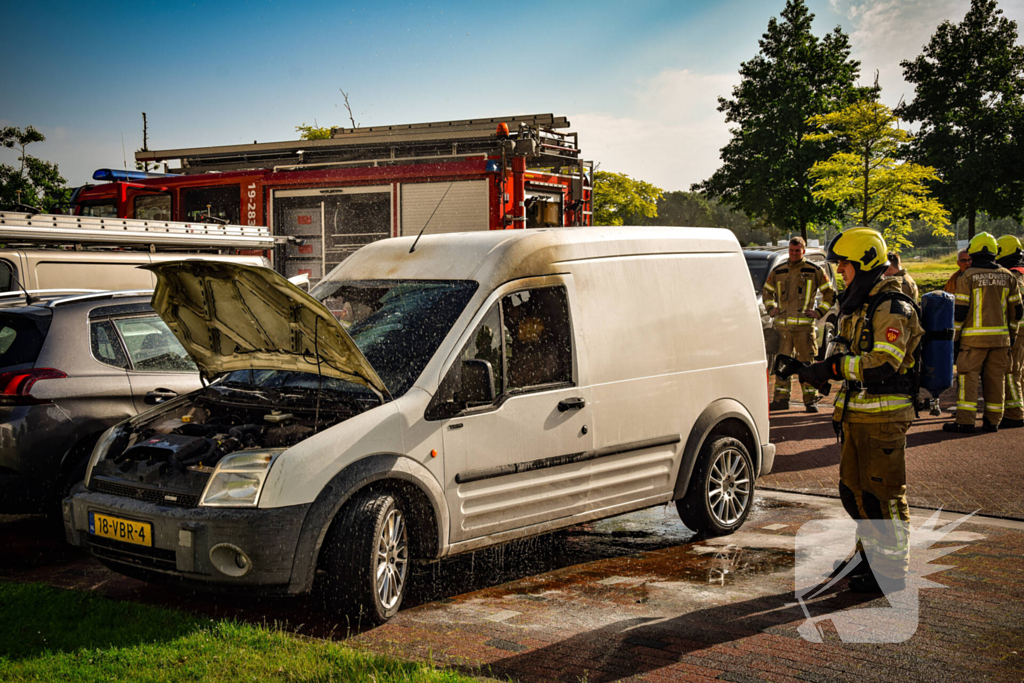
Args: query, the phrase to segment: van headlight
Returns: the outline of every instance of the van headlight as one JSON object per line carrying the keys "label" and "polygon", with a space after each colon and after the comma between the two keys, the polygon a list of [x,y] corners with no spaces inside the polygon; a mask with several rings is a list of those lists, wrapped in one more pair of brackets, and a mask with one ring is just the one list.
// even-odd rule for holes
{"label": "van headlight", "polygon": [[95,465],[106,458],[107,454],[114,442],[123,436],[122,424],[118,424],[105,431],[101,436],[94,447],[88,463],[86,474],[84,480],[86,487],[90,483],[92,471]]}
{"label": "van headlight", "polygon": [[247,451],[230,454],[219,461],[214,472],[211,476],[201,497],[200,506],[235,507],[256,507],[268,473],[273,463],[284,449]]}

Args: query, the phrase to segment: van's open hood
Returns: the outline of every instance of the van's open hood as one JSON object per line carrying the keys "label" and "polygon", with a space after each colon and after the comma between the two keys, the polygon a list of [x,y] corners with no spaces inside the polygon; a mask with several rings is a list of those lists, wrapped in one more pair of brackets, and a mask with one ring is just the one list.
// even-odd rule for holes
{"label": "van's open hood", "polygon": [[263,369],[318,373],[317,352],[320,359],[320,371],[325,376],[349,381],[371,388],[385,397],[390,397],[385,385],[351,338],[325,306],[269,268],[225,262],[186,260],[142,266],[158,275],[152,305],[207,377],[238,370]]}

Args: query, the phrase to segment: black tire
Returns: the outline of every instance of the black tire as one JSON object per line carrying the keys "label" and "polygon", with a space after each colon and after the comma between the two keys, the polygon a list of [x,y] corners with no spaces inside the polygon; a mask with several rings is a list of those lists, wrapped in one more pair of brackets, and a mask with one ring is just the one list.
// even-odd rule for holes
{"label": "black tire", "polygon": [[397,500],[389,494],[363,491],[353,496],[333,522],[325,541],[320,563],[327,573],[326,593],[330,606],[348,616],[352,627],[380,625],[397,613],[408,587],[409,571],[409,543],[406,516]]}
{"label": "black tire", "polygon": [[705,537],[728,535],[739,529],[745,521],[752,507],[755,488],[752,459],[744,444],[735,438],[719,435],[711,435],[703,444],[685,495],[675,503],[682,522],[692,530]]}

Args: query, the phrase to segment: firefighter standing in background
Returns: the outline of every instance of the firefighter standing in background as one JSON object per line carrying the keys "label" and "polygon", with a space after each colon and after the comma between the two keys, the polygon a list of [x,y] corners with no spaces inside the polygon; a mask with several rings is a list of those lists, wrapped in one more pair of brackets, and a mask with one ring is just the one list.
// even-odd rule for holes
{"label": "firefighter standing in background", "polygon": [[900,279],[902,291],[915,301],[916,304],[920,299],[917,284],[906,270],[901,265],[901,260],[899,254],[892,252],[889,256],[889,267],[884,275]]}
{"label": "firefighter standing in background", "polygon": [[887,248],[880,232],[863,227],[850,229],[836,237],[829,246],[828,261],[835,262],[846,287],[839,300],[840,310],[836,342],[842,351],[798,371],[800,380],[820,387],[830,380],[844,380],[843,388],[836,398],[833,420],[841,439],[841,454],[839,494],[844,508],[858,523],[857,544],[867,562],[858,564],[852,573],[849,589],[860,592],[890,592],[903,589],[909,564],[909,514],[906,496],[905,452],[906,433],[915,414],[913,405],[915,352],[924,333],[915,306],[908,301],[897,278],[886,277]]}
{"label": "firefighter standing in background", "polygon": [[944,424],[943,429],[949,432],[974,433],[977,408],[978,382],[982,383],[985,402],[982,428],[989,433],[997,431],[1003,414],[1005,381],[1010,369],[1009,350],[1015,340],[1018,322],[1022,316],[1021,296],[1015,276],[994,262],[999,248],[993,235],[983,232],[971,239],[968,249],[973,265],[958,279],[954,312],[954,341],[958,382],[957,412],[955,422]]}
{"label": "firefighter standing in background", "polygon": [[[1005,395],[1005,407],[1003,418],[999,424],[1000,428],[1017,428],[1024,427],[1024,413],[1022,401],[1022,392],[1024,392],[1024,383],[1021,376],[1024,371],[1024,335],[1021,335],[1021,323],[1019,319],[1016,339],[1010,350],[1010,369],[1007,377]],[[1010,235],[1004,235],[997,240],[998,249],[997,264],[1011,271],[1014,275],[1020,292],[1024,295],[1024,251],[1017,237]]]}
{"label": "firefighter standing in background", "polygon": [[[763,303],[775,321],[774,325],[780,336],[779,354],[791,356],[804,363],[813,361],[817,352],[814,321],[821,318],[831,307],[836,296],[828,276],[822,268],[803,259],[806,247],[803,238],[795,237],[789,242],[789,260],[777,267],[768,275],[762,293]],[[770,410],[775,411],[789,409],[791,380],[776,377],[774,395]],[[818,391],[810,385],[802,384],[803,402],[807,412],[817,412]],[[822,303],[815,308],[814,302],[819,291],[822,295]]]}

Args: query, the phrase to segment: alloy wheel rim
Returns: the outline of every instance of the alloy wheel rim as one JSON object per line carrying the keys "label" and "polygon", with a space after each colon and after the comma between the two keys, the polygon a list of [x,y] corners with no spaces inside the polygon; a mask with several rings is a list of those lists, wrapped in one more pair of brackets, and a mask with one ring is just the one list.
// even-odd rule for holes
{"label": "alloy wheel rim", "polygon": [[731,526],[738,522],[748,507],[751,497],[751,482],[750,473],[745,458],[738,450],[729,448],[721,452],[712,464],[708,483],[707,498],[710,510],[716,521],[723,526]]}
{"label": "alloy wheel rim", "polygon": [[406,579],[408,563],[408,546],[405,520],[401,512],[394,508],[389,513],[381,529],[376,546],[375,580],[378,599],[385,610],[393,608],[401,599]]}

